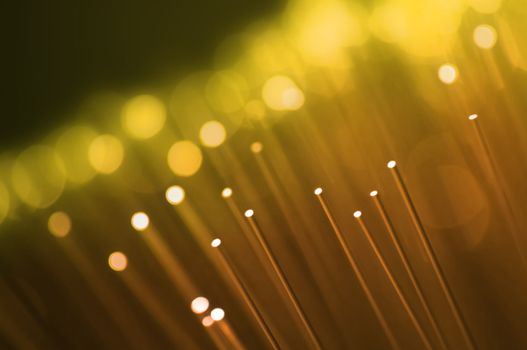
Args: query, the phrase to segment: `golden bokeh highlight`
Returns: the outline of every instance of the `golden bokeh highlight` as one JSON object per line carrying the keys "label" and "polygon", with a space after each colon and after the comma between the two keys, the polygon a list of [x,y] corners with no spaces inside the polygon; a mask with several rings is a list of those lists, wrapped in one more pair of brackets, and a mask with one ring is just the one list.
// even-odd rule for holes
{"label": "golden bokeh highlight", "polygon": [[2,223],[8,215],[10,207],[10,202],[9,193],[7,189],[3,184],[4,183],[0,182],[0,223]]}
{"label": "golden bokeh highlight", "polygon": [[186,177],[192,176],[200,169],[203,159],[200,148],[190,141],[178,141],[171,146],[167,155],[167,162],[169,167],[175,175]]}
{"label": "golden bokeh highlight", "polygon": [[48,229],[51,234],[57,237],[64,237],[68,235],[71,230],[71,225],[72,227],[71,220],[69,215],[62,211],[58,211],[51,214],[48,220]]}
{"label": "golden bokeh highlight", "polygon": [[448,85],[452,84],[453,83],[457,80],[458,75],[458,71],[456,67],[454,65],[450,64],[445,64],[441,66],[440,66],[438,70],[438,76],[440,81]]}
{"label": "golden bokeh highlight", "polygon": [[293,81],[288,76],[278,75],[267,80],[262,89],[262,97],[267,106],[272,109],[277,111],[290,110],[298,110],[304,103],[305,98],[303,93]]}
{"label": "golden bokeh highlight", "polygon": [[91,166],[98,172],[104,174],[110,174],[116,171],[121,166],[124,155],[124,150],[121,142],[116,137],[106,134],[105,135],[101,135],[94,139],[90,145],[88,151],[88,158]]}
{"label": "golden bokeh highlight", "polygon": [[93,129],[85,126],[77,126],[69,129],[61,135],[56,144],[56,151],[59,157],[61,158],[67,178],[71,183],[82,184],[88,182],[95,174],[95,172],[89,161],[87,150],[94,139],[96,138],[97,134]]}
{"label": "golden bokeh highlight", "polygon": [[138,212],[133,214],[131,220],[131,224],[133,228],[139,231],[142,231],[148,228],[150,222],[149,218],[147,214],[143,212]]}
{"label": "golden bokeh highlight", "polygon": [[216,308],[212,310],[210,315],[213,320],[216,321],[220,321],[225,317],[225,313],[223,309],[219,308]]}
{"label": "golden bokeh highlight", "polygon": [[166,118],[166,109],[163,103],[156,97],[149,95],[140,95],[133,98],[124,105],[121,115],[121,121],[124,129],[131,137],[139,139],[147,139],[152,137],[158,133],[162,128],[164,126]]}
{"label": "golden bokeh highlight", "polygon": [[207,311],[209,307],[209,301],[207,298],[203,297],[198,297],[194,299],[193,299],[191,303],[191,310],[196,314],[201,314]]}
{"label": "golden bokeh highlight", "polygon": [[209,316],[205,316],[202,320],[202,325],[205,327],[209,327],[213,325],[214,324],[214,320]]}
{"label": "golden bokeh highlight", "polygon": [[125,270],[128,264],[128,260],[126,256],[126,255],[121,252],[117,251],[110,254],[108,260],[109,267],[113,270],[119,272]]}
{"label": "golden bokeh highlight", "polygon": [[175,205],[179,204],[184,200],[185,196],[185,192],[183,188],[179,186],[170,186],[166,191],[165,196],[167,200],[170,204]]}
{"label": "golden bokeh highlight", "polygon": [[41,145],[37,145],[30,148],[21,153],[15,162],[12,168],[11,177],[12,185],[15,193],[23,203],[36,208],[46,208],[56,201],[64,189],[66,177],[64,166],[54,150],[50,147]]}
{"label": "golden bokeh highlight", "polygon": [[477,26],[474,30],[473,35],[473,40],[477,46],[483,49],[489,49],[495,46],[497,39],[497,34],[495,29],[491,26],[486,24],[482,24]]}
{"label": "golden bokeh highlight", "polygon": [[219,146],[225,141],[226,137],[226,131],[224,127],[220,122],[216,121],[209,121],[204,124],[200,129],[199,135],[201,142],[204,146],[213,148]]}

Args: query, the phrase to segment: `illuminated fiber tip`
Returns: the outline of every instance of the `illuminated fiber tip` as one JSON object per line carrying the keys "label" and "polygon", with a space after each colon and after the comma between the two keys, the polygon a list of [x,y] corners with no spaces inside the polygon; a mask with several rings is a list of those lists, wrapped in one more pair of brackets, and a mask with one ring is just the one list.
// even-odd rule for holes
{"label": "illuminated fiber tip", "polygon": [[387,163],[387,167],[391,169],[391,168],[395,168],[396,164],[396,161],[392,160]]}
{"label": "illuminated fiber tip", "polygon": [[259,153],[263,150],[263,146],[262,143],[258,142],[253,142],[250,147],[251,151],[255,154]]}
{"label": "illuminated fiber tip", "polygon": [[191,310],[196,314],[201,314],[208,310],[209,306],[209,302],[207,298],[203,297],[200,296],[192,300],[191,305]]}
{"label": "illuminated fiber tip", "polygon": [[202,320],[202,325],[205,327],[210,327],[214,322],[214,320],[209,316],[205,316]]}
{"label": "illuminated fiber tip", "polygon": [[377,196],[378,195],[378,191],[374,190],[370,192],[370,196],[373,197]]}
{"label": "illuminated fiber tip", "polygon": [[70,233],[71,227],[71,221],[68,215],[63,212],[59,211],[53,213],[48,220],[48,228],[51,234],[57,237],[64,237]]}
{"label": "illuminated fiber tip", "polygon": [[355,218],[360,218],[362,214],[361,211],[355,211],[353,214]]}
{"label": "illuminated fiber tip", "polygon": [[170,186],[166,191],[165,195],[167,200],[170,204],[175,205],[179,204],[184,200],[185,196],[185,192],[183,188],[179,186]]}
{"label": "illuminated fiber tip", "polygon": [[254,211],[251,209],[249,209],[245,211],[245,214],[244,212],[245,217],[249,218],[253,216],[254,215]]}
{"label": "illuminated fiber tip", "polygon": [[478,118],[478,115],[477,114],[473,114],[469,116],[468,119],[470,120],[474,120]]}
{"label": "illuminated fiber tip", "polygon": [[220,308],[216,308],[212,310],[210,315],[213,320],[216,321],[220,321],[224,318],[225,314],[224,310]]}
{"label": "illuminated fiber tip", "polygon": [[473,36],[473,40],[477,46],[483,49],[490,49],[495,46],[497,39],[497,34],[495,28],[489,25],[483,24],[478,26],[474,29]]}
{"label": "illuminated fiber tip", "polygon": [[318,196],[319,195],[323,192],[322,188],[319,187],[314,190],[314,194]]}
{"label": "illuminated fiber tip", "polygon": [[213,239],[211,243],[211,246],[215,248],[220,246],[221,244],[221,239],[217,238],[215,239]]}
{"label": "illuminated fiber tip", "polygon": [[200,130],[199,135],[201,142],[204,146],[213,148],[219,146],[225,141],[226,137],[226,131],[224,127],[220,122],[216,121],[211,121],[204,123]]}
{"label": "illuminated fiber tip", "polygon": [[222,197],[224,198],[228,198],[232,196],[232,192],[233,193],[231,188],[227,187],[222,190]]}
{"label": "illuminated fiber tip", "polygon": [[444,64],[439,68],[438,72],[438,76],[441,82],[442,82],[448,85],[454,83],[457,78],[458,74],[457,68],[453,65],[451,64]]}
{"label": "illuminated fiber tip", "polygon": [[127,257],[121,252],[116,251],[118,252],[115,252],[111,253],[108,259],[108,263],[111,269],[115,271],[122,271],[126,269],[127,265]]}
{"label": "illuminated fiber tip", "polygon": [[143,212],[138,212],[132,215],[131,222],[133,228],[139,231],[142,231],[146,229],[149,225],[149,219],[148,215]]}

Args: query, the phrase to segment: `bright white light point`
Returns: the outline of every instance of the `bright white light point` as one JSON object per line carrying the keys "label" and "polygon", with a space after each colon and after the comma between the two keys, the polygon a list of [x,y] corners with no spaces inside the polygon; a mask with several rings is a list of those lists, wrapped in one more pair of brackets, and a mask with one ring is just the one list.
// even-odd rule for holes
{"label": "bright white light point", "polygon": [[133,228],[139,231],[142,231],[146,229],[149,225],[149,217],[143,212],[138,212],[132,215],[131,222]]}
{"label": "bright white light point", "polygon": [[378,195],[378,191],[374,190],[370,192],[370,196],[373,197],[377,196]]}
{"label": "bright white light point", "polygon": [[478,115],[477,114],[473,114],[469,116],[468,119],[470,120],[474,120],[478,118]]}
{"label": "bright white light point", "polygon": [[225,315],[225,313],[223,309],[219,308],[216,308],[212,310],[210,315],[213,320],[215,321],[219,321],[223,319]]}
{"label": "bright white light point", "polygon": [[217,238],[213,240],[212,239],[211,246],[215,248],[221,245],[221,240],[218,238]]}
{"label": "bright white light point", "polygon": [[196,314],[200,314],[206,312],[209,307],[209,302],[207,298],[203,297],[196,297],[191,303],[191,310]]}
{"label": "bright white light point", "polygon": [[388,162],[387,165],[388,168],[394,168],[396,165],[396,161],[392,160]]}
{"label": "bright white light point", "polygon": [[361,211],[355,211],[353,215],[354,215],[355,218],[357,218],[361,217],[362,214]]}
{"label": "bright white light point", "polygon": [[250,148],[252,152],[256,154],[256,153],[260,153],[262,151],[263,147],[262,143],[258,142],[255,142],[251,144]]}
{"label": "bright white light point", "polygon": [[318,196],[319,195],[323,192],[322,188],[318,187],[320,188],[317,188],[314,190],[314,194]]}
{"label": "bright white light point", "polygon": [[214,321],[211,316],[207,316],[202,319],[202,325],[205,327],[210,327],[214,322]]}
{"label": "bright white light point", "polygon": [[249,218],[253,216],[254,215],[254,211],[251,209],[249,209],[245,211],[245,214],[244,212],[245,217]]}
{"label": "bright white light point", "polygon": [[179,204],[184,200],[185,196],[185,192],[183,188],[179,186],[172,186],[167,189],[165,194],[166,196],[167,201],[171,204],[175,205]]}
{"label": "bright white light point", "polygon": [[497,35],[496,31],[493,26],[488,25],[484,24],[482,25],[478,25],[475,29],[473,33],[473,40],[477,46],[483,49],[490,49],[495,46],[497,39]]}
{"label": "bright white light point", "polygon": [[222,192],[222,197],[224,198],[228,198],[232,196],[232,189],[228,187],[226,188],[224,188]]}
{"label": "bright white light point", "polygon": [[457,69],[454,65],[450,64],[444,64],[439,68],[438,73],[439,80],[446,84],[452,84],[457,78],[458,73]]}

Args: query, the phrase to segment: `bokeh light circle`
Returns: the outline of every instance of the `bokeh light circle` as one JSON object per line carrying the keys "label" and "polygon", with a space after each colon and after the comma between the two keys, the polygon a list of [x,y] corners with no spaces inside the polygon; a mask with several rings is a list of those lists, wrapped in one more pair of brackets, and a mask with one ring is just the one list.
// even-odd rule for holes
{"label": "bokeh light circle", "polygon": [[202,162],[202,154],[200,148],[190,141],[180,141],[173,144],[169,150],[167,158],[168,165],[174,174],[184,177],[188,177],[193,175],[200,169]]}
{"label": "bokeh light circle", "polygon": [[163,103],[156,97],[149,95],[139,95],[129,100],[124,106],[121,115],[121,119],[124,130],[133,138],[142,139],[147,139],[157,134],[163,128],[166,118],[166,109]]}

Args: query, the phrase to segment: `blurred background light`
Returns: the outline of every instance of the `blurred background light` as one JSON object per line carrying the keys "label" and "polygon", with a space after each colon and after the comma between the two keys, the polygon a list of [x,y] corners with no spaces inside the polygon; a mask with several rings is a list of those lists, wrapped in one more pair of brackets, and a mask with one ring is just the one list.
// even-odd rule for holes
{"label": "blurred background light", "polygon": [[127,266],[128,262],[126,255],[121,252],[117,251],[110,254],[108,259],[108,263],[111,269],[118,272],[125,270]]}
{"label": "blurred background light", "polygon": [[199,134],[201,142],[204,146],[211,147],[217,147],[225,141],[226,137],[226,131],[224,127],[220,122],[216,121],[207,121],[201,128]]}
{"label": "blurred background light", "polygon": [[207,311],[209,307],[209,302],[207,298],[203,297],[196,297],[198,298],[193,299],[191,303],[191,310],[196,314],[201,314]]}
{"label": "blurred background light", "polygon": [[272,77],[266,81],[262,89],[262,98],[269,108],[279,111],[288,110],[295,110],[300,108],[304,102],[304,97],[303,93],[293,81],[288,76],[278,75]]}
{"label": "blurred background light", "polygon": [[60,237],[64,237],[70,233],[71,227],[71,220],[69,216],[65,212],[59,211],[51,214],[48,220],[48,229],[53,236]]}
{"label": "blurred background light", "polygon": [[64,166],[66,176],[69,181],[76,184],[81,184],[90,180],[96,172],[90,164],[87,150],[89,149],[90,145],[97,136],[96,132],[91,128],[84,126],[76,126],[67,130],[61,135],[56,144],[56,152],[61,159]]}
{"label": "blurred background light", "polygon": [[183,188],[179,186],[170,186],[166,191],[165,195],[167,200],[170,204],[175,205],[179,204],[184,200],[185,196],[185,192]]}
{"label": "blurred background light", "polygon": [[484,49],[488,49],[492,48],[496,44],[497,38],[497,34],[495,29],[491,26],[486,24],[481,24],[483,25],[479,25],[474,29],[473,36],[474,41],[477,46]]}
{"label": "blurred background light", "polygon": [[249,94],[248,86],[243,76],[233,71],[224,70],[213,74],[206,83],[205,90],[206,97],[212,108],[219,112],[226,113],[231,113],[239,111],[245,104]]}
{"label": "blurred background light", "polygon": [[178,141],[172,145],[168,152],[167,159],[168,164],[173,173],[179,176],[188,177],[194,175],[200,168],[203,160],[200,148],[190,141]]}
{"label": "blurred background light", "polygon": [[458,74],[457,68],[454,65],[450,64],[444,64],[439,67],[438,72],[438,76],[441,82],[445,83],[446,84],[451,84],[455,82],[457,78]]}
{"label": "blurred background light", "polygon": [[152,137],[158,133],[161,130],[165,123],[166,117],[166,110],[164,104],[156,97],[149,95],[140,95],[131,99],[124,105],[121,116],[123,128],[131,137],[139,139],[147,139]]}
{"label": "blurred background light", "polygon": [[143,231],[144,230],[148,227],[150,222],[149,218],[147,214],[143,212],[138,212],[133,214],[131,220],[131,224],[133,228],[139,231]]}
{"label": "blurred background light", "polygon": [[123,160],[124,154],[124,150],[120,140],[111,135],[105,134],[106,135],[101,135],[95,138],[91,143],[88,150],[88,157],[90,164],[97,172],[105,174],[110,174],[116,171],[120,166]]}

